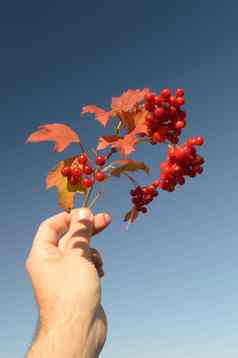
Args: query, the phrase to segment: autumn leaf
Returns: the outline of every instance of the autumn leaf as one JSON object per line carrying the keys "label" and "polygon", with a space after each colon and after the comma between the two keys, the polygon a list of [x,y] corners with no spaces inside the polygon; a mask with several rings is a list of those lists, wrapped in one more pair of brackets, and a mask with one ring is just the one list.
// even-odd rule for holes
{"label": "autumn leaf", "polygon": [[114,112],[123,112],[121,111],[127,112],[132,109],[135,105],[143,100],[146,93],[149,92],[149,88],[144,88],[143,90],[137,89],[134,90],[130,89],[128,90],[123,92],[121,96],[117,97],[112,97],[112,100],[111,107]]}
{"label": "autumn leaf", "polygon": [[73,207],[75,191],[85,195],[86,190],[82,186],[80,182],[74,186],[68,184],[66,177],[62,176],[61,169],[65,166],[73,166],[76,160],[77,156],[74,156],[61,161],[56,165],[56,167],[49,171],[45,181],[46,189],[47,190],[52,187],[56,187],[58,191],[58,205],[66,211],[70,211]]}
{"label": "autumn leaf", "polygon": [[94,105],[87,105],[82,108],[81,115],[85,114],[86,113],[91,113],[95,114],[96,120],[98,120],[104,127],[107,125],[109,118],[111,114],[111,111],[105,111],[102,109]]}
{"label": "autumn leaf", "polygon": [[102,150],[106,148],[111,144],[114,142],[116,142],[119,138],[119,137],[115,135],[110,135],[112,136],[105,136],[99,137],[99,141],[97,146],[97,150]]}
{"label": "autumn leaf", "polygon": [[129,221],[129,223],[133,223],[138,216],[139,213],[135,206],[133,206],[125,215],[124,219],[125,223],[127,221]]}
{"label": "autumn leaf", "polygon": [[56,123],[52,123],[54,124],[47,124],[38,126],[38,130],[30,135],[27,139],[25,143],[31,143],[45,141],[54,141],[55,143],[53,149],[54,152],[61,152],[67,148],[71,143],[76,142],[74,143],[79,143],[80,141],[78,134],[69,127],[69,126],[62,124]]}
{"label": "autumn leaf", "polygon": [[126,157],[130,154],[135,151],[135,146],[138,141],[138,139],[137,134],[142,133],[147,133],[147,127],[143,122],[141,123],[140,123],[129,133],[125,135],[123,139],[118,139],[118,141],[112,143],[112,147],[117,149],[120,152],[121,156],[125,158]]}
{"label": "autumn leaf", "polygon": [[134,172],[139,170],[143,170],[146,174],[149,174],[149,168],[145,163],[134,160],[116,160],[111,163],[112,166],[117,165],[119,166],[110,170],[110,174],[113,176],[115,176],[119,177],[122,173],[127,172]]}

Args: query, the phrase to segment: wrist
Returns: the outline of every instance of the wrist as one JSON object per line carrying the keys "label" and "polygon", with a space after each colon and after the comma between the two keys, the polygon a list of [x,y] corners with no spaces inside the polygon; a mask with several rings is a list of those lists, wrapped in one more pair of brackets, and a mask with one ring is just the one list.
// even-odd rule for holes
{"label": "wrist", "polygon": [[39,330],[36,338],[26,358],[41,358],[39,357],[50,358],[98,358],[97,352],[93,351],[92,346],[89,342],[90,342],[91,326],[87,321],[83,320],[80,326],[77,318],[77,324],[70,322],[66,320],[58,322],[53,323],[49,326],[45,324],[40,324]]}

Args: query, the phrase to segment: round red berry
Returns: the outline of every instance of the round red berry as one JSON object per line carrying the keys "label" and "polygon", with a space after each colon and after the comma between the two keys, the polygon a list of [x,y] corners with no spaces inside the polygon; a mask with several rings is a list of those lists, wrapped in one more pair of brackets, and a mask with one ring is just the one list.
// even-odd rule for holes
{"label": "round red berry", "polygon": [[169,98],[169,102],[172,106],[176,105],[177,101],[175,96],[170,96]]}
{"label": "round red berry", "polygon": [[178,120],[175,125],[176,130],[177,129],[181,129],[185,127],[185,122],[181,120]]}
{"label": "round red berry", "polygon": [[71,185],[75,185],[79,182],[78,177],[72,176],[71,175],[68,179],[68,180]]}
{"label": "round red berry", "polygon": [[177,97],[176,100],[178,106],[181,106],[185,104],[185,101],[183,97]]}
{"label": "round red berry", "polygon": [[147,208],[145,207],[143,207],[139,210],[143,213],[147,213]]}
{"label": "round red berry", "polygon": [[97,157],[96,155],[95,162],[96,164],[100,166],[103,166],[105,164],[106,160],[107,159],[103,156],[98,155]]}
{"label": "round red berry", "polygon": [[78,162],[83,165],[87,163],[88,159],[88,157],[86,153],[81,154],[78,158]]}
{"label": "round red berry", "polygon": [[163,102],[163,99],[159,96],[155,96],[154,99],[154,104],[158,106],[161,106]]}
{"label": "round red berry", "polygon": [[176,96],[179,97],[183,97],[184,95],[184,90],[181,88],[177,88],[176,91]]}
{"label": "round red berry", "polygon": [[82,184],[83,186],[88,188],[92,186],[93,184],[93,180],[90,178],[85,178],[82,180]]}
{"label": "round red berry", "polygon": [[146,93],[144,97],[144,101],[149,102],[154,102],[155,96],[153,92],[150,92]]}
{"label": "round red berry", "polygon": [[71,171],[71,175],[77,178],[79,178],[82,172],[80,168],[78,167],[73,167]]}
{"label": "round red berry", "polygon": [[195,144],[199,146],[203,145],[204,141],[204,137],[200,136],[196,136],[198,137],[195,137]]}
{"label": "round red berry", "polygon": [[169,89],[168,88],[164,88],[166,89],[161,90],[160,94],[163,99],[168,99],[171,95],[171,93]]}
{"label": "round red berry", "polygon": [[66,166],[62,168],[61,173],[63,176],[67,177],[71,176],[71,167],[67,166]]}
{"label": "round red berry", "polygon": [[105,180],[105,174],[102,172],[98,171],[97,173],[96,171],[95,178],[96,180],[100,182]]}
{"label": "round red berry", "polygon": [[91,166],[87,165],[85,165],[83,169],[84,174],[85,174],[89,175],[93,173],[93,168]]}

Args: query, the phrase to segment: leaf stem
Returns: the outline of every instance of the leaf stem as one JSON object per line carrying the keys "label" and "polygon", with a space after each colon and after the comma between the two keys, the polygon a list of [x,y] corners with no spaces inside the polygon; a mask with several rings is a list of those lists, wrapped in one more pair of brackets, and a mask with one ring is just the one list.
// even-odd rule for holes
{"label": "leaf stem", "polygon": [[107,160],[110,158],[113,153],[117,152],[117,149],[115,148],[111,148],[110,152],[107,154],[106,159]]}
{"label": "leaf stem", "polygon": [[88,203],[91,192],[92,192],[93,186],[91,187],[87,190],[86,196],[85,194],[84,200],[82,206],[83,207],[88,207]]}

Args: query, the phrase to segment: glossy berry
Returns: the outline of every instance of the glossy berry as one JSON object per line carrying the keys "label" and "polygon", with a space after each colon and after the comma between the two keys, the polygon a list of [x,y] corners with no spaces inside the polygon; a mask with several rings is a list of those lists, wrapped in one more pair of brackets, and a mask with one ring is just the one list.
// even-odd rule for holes
{"label": "glossy berry", "polygon": [[160,91],[162,92],[160,94],[163,99],[168,99],[171,95],[171,93],[169,89],[167,88],[164,89]]}
{"label": "glossy berry", "polygon": [[145,102],[154,102],[155,97],[153,93],[151,92],[149,92],[145,94],[144,99]]}
{"label": "glossy berry", "polygon": [[99,181],[100,182],[105,180],[105,174],[102,172],[98,171],[95,175],[96,182],[97,181]]}
{"label": "glossy berry", "polygon": [[183,97],[177,97],[176,101],[178,106],[181,106],[185,104],[185,101]]}
{"label": "glossy berry", "polygon": [[204,141],[204,138],[202,136],[198,136],[196,137],[195,138],[195,144],[199,146],[202,145],[203,145]]}
{"label": "glossy berry", "polygon": [[67,166],[66,166],[62,168],[61,173],[64,177],[67,177],[71,176],[71,167]]}
{"label": "glossy berry", "polygon": [[183,97],[184,95],[184,90],[181,88],[177,88],[176,91],[176,96],[179,97]]}
{"label": "glossy berry", "polygon": [[155,96],[154,99],[154,104],[158,106],[161,106],[163,102],[163,99],[159,96]]}
{"label": "glossy berry", "polygon": [[71,185],[75,185],[79,182],[78,178],[74,176],[70,176],[68,179],[68,180]]}
{"label": "glossy berry", "polygon": [[143,207],[139,210],[143,213],[147,213],[147,211],[148,211],[146,207]]}
{"label": "glossy berry", "polygon": [[106,160],[107,159],[103,156],[98,155],[97,157],[96,155],[95,162],[96,164],[100,166],[103,166],[105,164]]}
{"label": "glossy berry", "polygon": [[93,168],[91,166],[87,165],[86,164],[83,168],[83,173],[89,175],[91,175],[93,172]]}
{"label": "glossy berry", "polygon": [[78,158],[78,162],[83,165],[87,163],[88,159],[88,157],[86,153],[81,154]]}
{"label": "glossy berry", "polygon": [[82,172],[80,168],[76,167],[73,167],[71,171],[71,175],[77,178],[79,178]]}
{"label": "glossy berry", "polygon": [[90,178],[85,178],[82,180],[82,184],[83,186],[88,188],[92,186],[93,184],[93,180]]}

